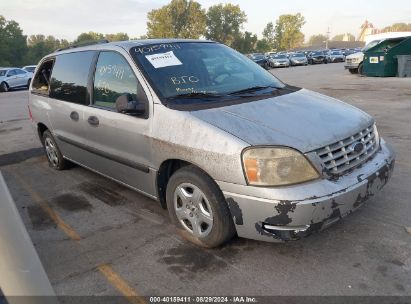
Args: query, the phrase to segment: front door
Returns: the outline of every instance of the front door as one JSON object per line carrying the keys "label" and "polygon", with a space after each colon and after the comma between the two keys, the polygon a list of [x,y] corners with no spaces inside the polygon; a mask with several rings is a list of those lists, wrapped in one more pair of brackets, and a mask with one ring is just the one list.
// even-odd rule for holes
{"label": "front door", "polygon": [[[155,173],[151,168],[150,155],[150,133],[149,102],[145,93],[130,65],[122,54],[114,51],[102,51],[99,55],[96,66],[92,91],[92,104],[84,109],[84,118],[86,122],[86,130],[87,144],[91,153],[86,165],[95,170],[150,195],[155,195],[154,183]],[[116,112],[116,98],[126,94],[130,100],[146,104],[146,111],[145,115],[133,116]]]}

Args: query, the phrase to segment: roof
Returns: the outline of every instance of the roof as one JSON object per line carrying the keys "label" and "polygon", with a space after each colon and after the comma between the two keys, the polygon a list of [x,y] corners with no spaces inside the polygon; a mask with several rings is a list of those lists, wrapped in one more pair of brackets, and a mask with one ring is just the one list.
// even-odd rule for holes
{"label": "roof", "polygon": [[93,43],[86,45],[77,45],[79,46],[74,45],[67,48],[57,50],[52,54],[66,53],[71,52],[74,50],[78,51],[81,50],[92,50],[105,48],[108,46],[118,46],[128,50],[133,47],[157,44],[178,43],[198,42],[205,43],[216,43],[213,41],[208,40],[186,39],[146,39],[142,40],[138,40],[120,41],[115,42],[97,41]]}

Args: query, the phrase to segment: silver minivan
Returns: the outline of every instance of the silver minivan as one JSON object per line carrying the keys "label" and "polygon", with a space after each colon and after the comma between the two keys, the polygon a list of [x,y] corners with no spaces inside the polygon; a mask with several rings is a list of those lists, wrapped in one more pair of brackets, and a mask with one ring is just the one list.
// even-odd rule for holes
{"label": "silver minivan", "polygon": [[214,247],[224,243],[235,235],[263,241],[285,241],[296,240],[327,227],[358,208],[386,184],[392,173],[394,165],[394,153],[388,144],[379,136],[374,119],[359,109],[327,96],[285,84],[246,57],[224,45],[210,41],[161,39],[97,44],[60,50],[43,58],[37,68],[30,89],[29,106],[34,128],[44,146],[51,167],[60,171],[73,162],[118,182],[160,202],[169,212],[171,220],[187,239],[206,247]]}

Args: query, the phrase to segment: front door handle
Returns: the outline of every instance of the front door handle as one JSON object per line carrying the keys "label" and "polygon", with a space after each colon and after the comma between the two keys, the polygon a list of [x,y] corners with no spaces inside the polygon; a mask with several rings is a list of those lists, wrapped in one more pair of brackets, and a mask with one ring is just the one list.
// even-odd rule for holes
{"label": "front door handle", "polygon": [[88,117],[88,123],[93,126],[98,126],[99,124],[99,119],[95,116],[92,116]]}
{"label": "front door handle", "polygon": [[79,120],[79,116],[78,112],[74,111],[73,110],[70,114],[70,119],[74,121],[78,121]]}

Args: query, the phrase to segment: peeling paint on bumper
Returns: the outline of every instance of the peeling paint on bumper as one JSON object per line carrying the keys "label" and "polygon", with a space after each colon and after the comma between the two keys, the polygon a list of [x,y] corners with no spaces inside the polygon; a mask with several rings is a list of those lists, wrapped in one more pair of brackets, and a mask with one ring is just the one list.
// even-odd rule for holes
{"label": "peeling paint on bumper", "polygon": [[390,146],[382,140],[380,149],[372,159],[350,173],[335,181],[323,179],[301,185],[286,187],[260,188],[222,183],[218,183],[225,196],[232,215],[239,236],[252,239],[275,242],[297,240],[314,232],[322,230],[356,210],[381,189],[389,180],[393,171],[395,159],[394,153]]}

